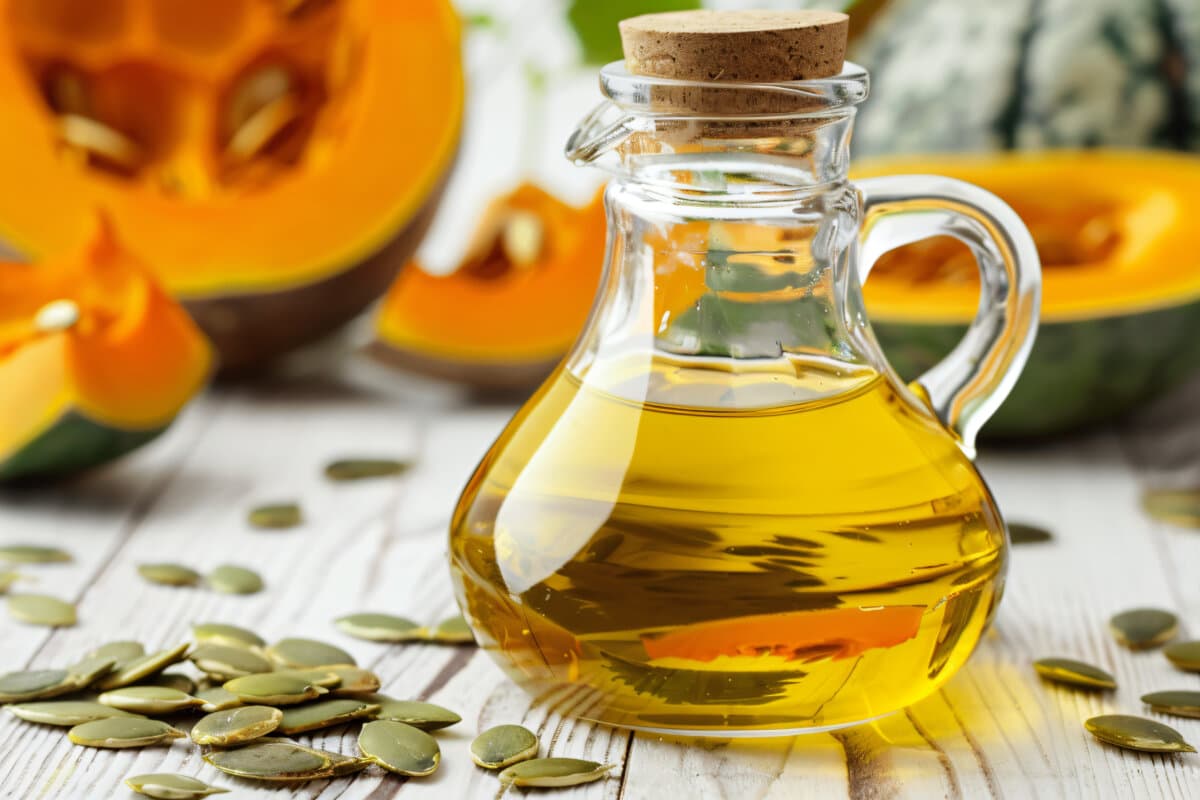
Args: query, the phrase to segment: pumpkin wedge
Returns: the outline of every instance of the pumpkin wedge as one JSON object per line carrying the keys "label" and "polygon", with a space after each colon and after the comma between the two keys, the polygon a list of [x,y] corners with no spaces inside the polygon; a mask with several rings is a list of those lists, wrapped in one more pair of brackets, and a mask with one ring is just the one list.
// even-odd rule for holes
{"label": "pumpkin wedge", "polygon": [[73,258],[45,264],[0,263],[0,456],[0,480],[60,476],[108,461],[149,441],[164,430],[187,401],[203,386],[214,362],[211,347],[183,309],[153,281],[147,271],[124,251],[107,225],[102,225],[93,242]]}
{"label": "pumpkin wedge", "polygon": [[453,161],[460,132],[463,96],[459,20],[447,0],[208,0],[198,4],[149,0],[0,0],[0,142],[0,168],[13,191],[0,192],[0,239],[35,262],[86,240],[96,206],[108,212],[132,252],[151,266],[164,286],[181,300],[216,344],[225,370],[245,370],[323,334],[354,316],[382,293],[415,249],[434,211],[442,183]]}
{"label": "pumpkin wedge", "polygon": [[606,229],[602,192],[583,208],[572,207],[535,185],[526,183],[492,202],[480,220],[463,262],[449,276],[432,275],[415,262],[405,269],[388,292],[376,320],[376,341],[368,351],[385,362],[472,385],[495,388],[529,386],[544,377],[567,351],[586,321],[603,265]]}
{"label": "pumpkin wedge", "polygon": [[[983,430],[990,437],[1047,435],[1098,423],[1138,407],[1200,369],[1200,233],[1192,223],[1192,211],[1200,191],[1200,157],[1166,152],[1098,150],[944,156],[911,156],[859,162],[855,176],[918,173],[946,175],[980,185],[1010,203],[1032,231],[1043,265],[1042,320],[1032,354],[1010,397]],[[871,272],[863,291],[872,325],[891,363],[904,378],[912,379],[934,364],[960,340],[979,303],[977,267],[966,248],[950,239],[933,239],[886,254]]]}

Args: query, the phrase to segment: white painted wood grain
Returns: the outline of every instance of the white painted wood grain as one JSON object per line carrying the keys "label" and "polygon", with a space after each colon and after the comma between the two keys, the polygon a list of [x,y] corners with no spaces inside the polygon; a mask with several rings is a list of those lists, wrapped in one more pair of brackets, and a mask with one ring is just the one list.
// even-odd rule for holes
{"label": "white painted wood grain", "polygon": [[[1156,652],[1132,654],[1114,645],[1104,625],[1112,611],[1147,603],[1175,609],[1186,620],[1200,619],[1200,534],[1152,523],[1136,507],[1140,480],[1194,479],[1200,460],[1200,387],[1121,433],[1110,432],[1034,450],[985,452],[980,464],[1007,516],[1049,525],[1057,540],[1014,550],[1007,592],[994,627],[967,667],[937,694],[902,714],[838,733],[759,741],[698,740],[641,735],[570,720],[575,700],[567,692],[531,701],[474,648],[377,645],[344,637],[329,622],[343,612],[372,608],[432,621],[454,611],[445,558],[445,529],[458,491],[513,409],[465,404],[458,395],[418,384],[385,397],[329,381],[284,382],[216,392],[196,404],[164,439],[115,467],[61,488],[0,492],[0,539],[59,543],[77,555],[74,564],[26,568],[37,588],[81,601],[81,625],[53,633],[0,619],[0,670],[65,663],[98,642],[128,636],[160,647],[185,639],[192,621],[229,621],[253,627],[269,639],[308,632],[337,643],[382,675],[389,694],[427,698],[463,712],[464,724],[440,734],[444,764],[435,777],[407,782],[372,771],[350,778],[285,788],[263,787],[217,774],[185,743],[136,751],[94,751],[71,746],[62,732],[0,716],[0,797],[54,800],[125,796],[120,780],[138,772],[183,771],[235,789],[237,798],[492,798],[497,782],[471,764],[466,747],[477,730],[503,722],[521,722],[539,731],[546,753],[600,759],[617,767],[608,781],[552,795],[596,800],[682,798],[1193,798],[1200,797],[1200,757],[1137,756],[1097,744],[1081,728],[1084,717],[1110,711],[1144,713],[1137,696],[1158,688],[1200,688],[1200,677],[1176,672]],[[178,559],[205,569],[223,561],[253,565],[262,571],[268,590],[251,598],[153,586],[136,579],[137,562]],[[1122,688],[1110,697],[1073,693],[1042,684],[1029,669],[1031,659],[1053,654],[1081,657],[1112,669]],[[359,454],[414,456],[418,466],[404,478],[352,485],[329,485],[319,470],[333,456]],[[308,521],[299,531],[265,532],[248,529],[243,514],[253,502],[301,498]],[[342,728],[301,740],[353,753],[354,729]],[[1161,718],[1200,742],[1200,721]]]}

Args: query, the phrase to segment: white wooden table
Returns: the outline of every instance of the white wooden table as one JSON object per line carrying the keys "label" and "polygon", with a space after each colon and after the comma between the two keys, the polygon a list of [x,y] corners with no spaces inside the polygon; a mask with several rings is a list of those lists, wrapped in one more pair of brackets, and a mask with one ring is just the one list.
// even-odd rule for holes
{"label": "white wooden table", "polygon": [[[219,389],[196,403],[163,440],[115,466],[56,489],[0,491],[0,540],[55,543],[75,553],[75,563],[26,568],[36,581],[22,586],[79,601],[80,625],[54,631],[20,625],[0,615],[0,671],[65,664],[92,646],[117,638],[136,638],[155,648],[184,641],[193,621],[228,621],[254,628],[267,638],[309,634],[338,643],[383,677],[389,695],[428,699],[462,712],[465,722],[440,734],[444,762],[435,777],[406,781],[372,770],[353,777],[277,789],[227,777],[201,761],[199,749],[187,743],[125,752],[73,747],[60,729],[27,724],[0,713],[0,798],[132,798],[120,781],[136,773],[178,770],[235,790],[231,797],[374,798],[492,798],[498,782],[472,765],[467,748],[478,729],[516,721],[540,732],[544,753],[592,758],[617,765],[608,781],[542,795],[569,798],[964,798],[1200,798],[1200,756],[1148,756],[1119,751],[1095,742],[1081,727],[1083,718],[1105,712],[1143,713],[1138,695],[1159,688],[1200,688],[1200,676],[1176,672],[1158,652],[1132,654],[1115,645],[1105,628],[1110,613],[1141,604],[1174,609],[1200,635],[1200,532],[1154,524],[1138,508],[1139,484],[1149,479],[1200,477],[1200,384],[1166,402],[1136,425],[1034,450],[985,451],[981,465],[1007,515],[1053,528],[1055,542],[1016,548],[998,621],[966,668],[935,695],[906,712],[860,728],[795,738],[727,741],[667,739],[572,721],[554,696],[536,704],[506,680],[485,654],[472,647],[382,646],[347,638],[329,622],[345,612],[380,608],[431,622],[455,611],[445,561],[447,522],[460,487],[513,408],[468,404],[453,392],[413,382],[385,397],[331,382],[285,381],[253,387]],[[176,560],[204,569],[226,562],[252,565],[264,573],[268,589],[249,598],[147,585],[134,572],[138,562]],[[1030,661],[1048,655],[1074,656],[1112,669],[1122,688],[1112,695],[1079,694],[1042,684],[1031,672]],[[402,479],[333,486],[321,478],[321,465],[334,456],[359,453],[412,456],[418,467]],[[257,501],[300,498],[308,524],[287,532],[257,532],[245,526],[245,510]],[[356,751],[353,727],[300,740],[343,752]],[[1198,745],[1200,720],[1164,719]]]}

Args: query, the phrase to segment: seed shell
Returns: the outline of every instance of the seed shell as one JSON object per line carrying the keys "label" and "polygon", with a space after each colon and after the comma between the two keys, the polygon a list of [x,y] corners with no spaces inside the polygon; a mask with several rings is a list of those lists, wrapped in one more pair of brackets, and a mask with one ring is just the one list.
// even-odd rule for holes
{"label": "seed shell", "polygon": [[333,726],[359,719],[373,718],[381,706],[350,698],[336,698],[320,700],[302,705],[290,707],[283,711],[283,718],[279,726],[279,732],[285,735],[291,735]]}
{"label": "seed shell", "polygon": [[100,690],[105,691],[125,687],[136,683],[160,672],[167,667],[179,662],[185,657],[190,645],[184,642],[176,647],[154,652],[128,662],[119,669],[101,679],[96,685]]}
{"label": "seed shell", "polygon": [[358,738],[359,746],[362,753],[384,769],[397,774],[409,776],[424,776],[434,773],[440,762],[440,749],[436,740],[428,734],[412,726],[392,721],[380,720],[366,723],[362,728]]}
{"label": "seed shell", "polygon": [[1091,665],[1071,659],[1057,658],[1036,660],[1034,667],[1040,676],[1050,681],[1088,690],[1111,690],[1116,688],[1115,678],[1107,672]]}
{"label": "seed shell", "polygon": [[41,724],[60,726],[73,726],[99,719],[114,717],[136,716],[125,711],[95,702],[66,700],[20,703],[6,706],[9,712],[23,720]]}
{"label": "seed shell", "polygon": [[225,689],[238,697],[243,703],[250,704],[277,705],[291,705],[314,699],[329,692],[325,689],[299,677],[277,673],[263,673],[234,679],[223,685]]}
{"label": "seed shell", "polygon": [[1160,646],[1175,636],[1178,630],[1178,619],[1176,615],[1168,611],[1150,608],[1138,608],[1116,614],[1109,621],[1110,630],[1119,643],[1132,650],[1143,650]]}
{"label": "seed shell", "polygon": [[34,564],[63,563],[73,561],[72,556],[61,548],[24,544],[11,544],[0,547],[0,561],[6,561],[14,563]]}
{"label": "seed shell", "polygon": [[354,658],[347,652],[333,645],[311,639],[297,638],[286,638],[267,648],[266,653],[279,666],[286,669],[297,669],[312,668],[333,665],[356,665]]}
{"label": "seed shell", "polygon": [[425,731],[439,730],[461,722],[461,716],[450,710],[434,704],[421,701],[407,701],[397,700],[382,694],[364,695],[362,699],[381,706],[377,714],[378,719],[403,723]]}
{"label": "seed shell", "polygon": [[474,636],[465,618],[460,615],[446,619],[438,623],[430,632],[428,637],[431,641],[448,644],[465,644],[474,643]]}
{"label": "seed shell", "polygon": [[209,573],[207,580],[212,589],[221,593],[241,595],[252,594],[259,592],[265,587],[261,575],[247,568],[234,565],[222,565],[217,567]]}
{"label": "seed shell", "polygon": [[155,686],[129,686],[102,693],[97,700],[102,704],[133,713],[151,715],[168,714],[199,706],[204,702],[188,694],[171,688]]}
{"label": "seed shell", "polygon": [[76,725],[69,730],[68,737],[73,743],[90,747],[116,749],[147,746],[162,743],[168,743],[173,739],[185,737],[184,733],[161,721],[134,716],[101,719]]}
{"label": "seed shell", "polygon": [[1142,496],[1142,508],[1153,518],[1170,524],[1195,528],[1200,527],[1200,488],[1176,490],[1156,489],[1146,490]]}
{"label": "seed shell", "polygon": [[149,563],[138,565],[137,570],[142,578],[151,583],[167,586],[196,586],[202,579],[201,574],[187,566],[171,563]]}
{"label": "seed shell", "polygon": [[1169,645],[1162,651],[1168,660],[1177,668],[1185,671],[1200,672],[1200,640],[1192,640]]}
{"label": "seed shell", "polygon": [[219,680],[226,681],[237,677],[273,671],[274,665],[267,658],[244,647],[205,642],[189,655],[189,659],[198,669]]}
{"label": "seed shell", "polygon": [[536,735],[524,727],[517,725],[500,725],[483,732],[473,741],[470,748],[472,757],[476,764],[487,769],[502,769],[513,764],[537,757],[539,743]]}
{"label": "seed shell", "polygon": [[557,758],[537,758],[520,762],[509,767],[500,772],[498,778],[502,784],[520,787],[563,787],[579,785],[603,779],[613,766],[581,759]]}
{"label": "seed shell", "polygon": [[203,712],[208,713],[227,710],[241,706],[242,702],[237,696],[220,686],[198,690],[194,696],[203,701],[200,708]]}
{"label": "seed shell", "polygon": [[248,515],[248,522],[253,527],[263,529],[285,529],[299,526],[304,521],[300,507],[294,503],[284,503],[260,506],[251,510]]}
{"label": "seed shell", "polygon": [[228,789],[216,787],[189,776],[163,773],[134,776],[126,779],[125,784],[132,790],[140,794],[159,800],[197,800],[214,794],[227,793]]}
{"label": "seed shell", "polygon": [[1052,541],[1053,537],[1050,531],[1043,527],[1027,523],[1017,522],[1009,522],[1008,526],[1010,541],[1014,545],[1037,544]]}
{"label": "seed shell", "polygon": [[334,622],[342,631],[357,638],[373,641],[397,643],[422,639],[425,632],[422,626],[407,618],[382,613],[364,612],[348,615],[338,619]]}
{"label": "seed shell", "polygon": [[1124,748],[1148,752],[1196,752],[1195,748],[1186,742],[1180,733],[1167,725],[1148,719],[1129,715],[1111,714],[1090,718],[1085,723],[1086,729],[1101,741]]}
{"label": "seed shell", "polygon": [[75,605],[51,596],[36,594],[13,594],[8,596],[8,611],[12,618],[25,623],[50,627],[69,627],[75,625],[77,618]]}
{"label": "seed shell", "polygon": [[1183,717],[1200,718],[1200,691],[1179,690],[1150,693],[1142,696],[1141,700],[1157,712]]}
{"label": "seed shell", "polygon": [[11,672],[0,676],[0,703],[12,703],[49,698],[77,690],[78,686],[68,671],[60,669],[48,669]]}
{"label": "seed shell", "polygon": [[283,740],[272,739],[252,742],[245,746],[234,749],[214,751],[203,756],[204,760],[221,771],[239,777],[268,781],[298,782],[328,777],[332,774],[334,760],[326,753]]}
{"label": "seed shell", "polygon": [[250,648],[263,647],[267,644],[262,638],[253,632],[235,625],[216,623],[198,623],[192,625],[193,638],[199,643],[211,643]]}
{"label": "seed shell", "polygon": [[280,725],[283,718],[283,712],[275,708],[254,705],[233,708],[208,714],[195,723],[191,731],[191,740],[199,745],[231,746],[255,740],[274,732]]}

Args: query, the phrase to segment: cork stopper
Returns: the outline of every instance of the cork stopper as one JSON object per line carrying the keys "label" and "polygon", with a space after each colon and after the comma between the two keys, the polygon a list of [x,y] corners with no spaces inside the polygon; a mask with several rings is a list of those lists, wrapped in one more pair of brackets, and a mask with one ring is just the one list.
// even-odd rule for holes
{"label": "cork stopper", "polygon": [[831,77],[842,72],[846,49],[849,17],[842,13],[812,10],[786,11],[726,11],[696,10],[643,15],[622,21],[619,26],[627,70],[634,74],[683,80],[775,83]]}

